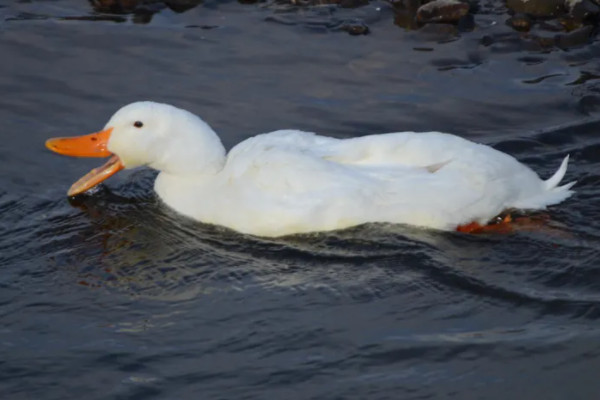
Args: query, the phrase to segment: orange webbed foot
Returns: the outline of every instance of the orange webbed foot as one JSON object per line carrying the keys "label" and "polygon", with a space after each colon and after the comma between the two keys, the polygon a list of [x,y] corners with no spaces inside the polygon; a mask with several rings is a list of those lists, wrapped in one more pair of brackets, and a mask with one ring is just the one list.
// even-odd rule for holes
{"label": "orange webbed foot", "polygon": [[456,228],[456,231],[464,233],[476,234],[485,233],[510,233],[514,231],[514,227],[513,220],[510,214],[508,214],[496,222],[494,222],[486,225],[482,225],[476,222],[468,223],[470,224],[460,225]]}

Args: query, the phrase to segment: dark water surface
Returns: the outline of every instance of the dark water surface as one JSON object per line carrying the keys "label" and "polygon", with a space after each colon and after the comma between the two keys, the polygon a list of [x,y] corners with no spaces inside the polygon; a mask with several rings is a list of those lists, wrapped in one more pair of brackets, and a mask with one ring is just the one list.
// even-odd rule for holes
{"label": "dark water surface", "polygon": [[[290,9],[267,3],[205,2],[182,13],[160,7],[155,13],[113,14],[94,12],[88,2],[71,0],[23,2],[0,1],[0,217],[0,399],[20,399],[596,399],[600,393],[600,81],[600,44],[595,40],[568,48],[537,48],[506,25],[502,13],[477,13],[472,31],[446,35],[434,30],[407,31],[394,24],[394,12],[384,1],[351,10],[328,6]],[[402,130],[441,130],[486,143],[513,154],[547,178],[568,152],[573,159],[565,181],[578,180],[576,196],[550,210],[547,229],[506,235],[471,236],[387,225],[362,226],[347,231],[265,240],[186,220],[160,205],[152,191],[153,171],[141,170],[121,173],[99,189],[70,203],[64,196],[69,185],[99,161],[58,157],[42,147],[47,137],[88,133],[100,129],[115,110],[130,101],[146,99],[171,103],[198,113],[219,132],[227,147],[259,132],[290,127],[343,137]],[[353,17],[369,25],[370,35],[351,36],[338,27]]]}

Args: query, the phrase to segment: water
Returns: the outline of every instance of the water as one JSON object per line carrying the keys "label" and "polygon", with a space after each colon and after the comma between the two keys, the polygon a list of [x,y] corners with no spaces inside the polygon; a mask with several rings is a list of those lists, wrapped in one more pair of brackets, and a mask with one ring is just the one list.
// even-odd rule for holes
{"label": "water", "polygon": [[[395,14],[385,2],[352,9],[331,7],[295,8],[269,3],[249,4],[209,1],[181,13],[160,7],[135,14],[95,13],[89,3],[70,0],[0,3],[0,139],[0,398],[5,399],[174,399],[256,399],[273,398],[314,399],[505,398],[589,399],[598,397],[600,357],[599,152],[600,144],[599,43],[594,39],[568,47],[544,46],[504,25],[503,3],[484,2],[474,19],[475,28],[456,33],[406,30],[394,24]],[[549,218],[545,229],[505,235],[472,236],[381,224],[363,226],[343,231],[265,240],[186,220],[164,207],[152,193],[153,171],[123,171],[96,191],[69,202],[64,193],[73,181],[99,162],[53,155],[42,146],[46,137],[82,134],[98,130],[119,106],[141,98],[171,103],[200,114],[221,136],[227,147],[260,132],[291,127],[342,137],[401,130],[441,130],[489,144],[516,156],[547,178],[568,152],[573,159],[565,181],[578,180],[575,196],[538,217]],[[370,35],[352,37],[339,28],[350,20],[369,25]]]}

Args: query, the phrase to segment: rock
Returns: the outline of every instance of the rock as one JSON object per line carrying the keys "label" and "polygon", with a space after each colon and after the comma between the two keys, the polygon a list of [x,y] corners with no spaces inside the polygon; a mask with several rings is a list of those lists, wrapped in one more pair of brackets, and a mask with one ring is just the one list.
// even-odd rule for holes
{"label": "rock", "polygon": [[513,28],[518,31],[525,32],[529,31],[531,29],[532,21],[530,17],[525,14],[518,13],[520,14],[516,14],[507,20],[507,24]]}
{"label": "rock", "polygon": [[[544,36],[539,36],[541,37],[535,37],[535,41],[538,46],[539,44],[539,49],[542,50],[546,50],[551,48],[555,46],[556,42],[556,38]],[[532,48],[527,49],[530,51],[534,51]],[[540,50],[535,50],[535,51],[539,51]]]}
{"label": "rock", "polygon": [[288,3],[293,5],[302,6],[316,6],[321,5],[336,4],[340,3],[340,0],[287,0],[283,2]]}
{"label": "rock", "polygon": [[559,20],[560,25],[562,26],[564,31],[569,32],[582,27],[583,23],[580,19],[576,19],[572,17],[567,16],[560,19]]}
{"label": "rock", "polygon": [[184,12],[199,5],[203,0],[164,0],[165,5],[175,12],[180,13]]}
{"label": "rock", "polygon": [[455,39],[459,32],[457,28],[454,24],[440,23],[438,24],[429,24],[420,29],[418,32],[420,38],[427,41],[446,42]]}
{"label": "rock", "polygon": [[109,13],[126,13],[131,12],[142,2],[139,0],[91,0],[92,7],[98,12]]}
{"label": "rock", "polygon": [[491,46],[496,42],[494,38],[493,37],[489,35],[486,35],[481,38],[480,43],[482,46],[487,47]]}
{"label": "rock", "polygon": [[508,8],[517,13],[525,13],[535,17],[542,17],[544,18],[557,16],[565,11],[565,0],[507,0],[506,3]]}
{"label": "rock", "polygon": [[469,10],[469,5],[457,0],[435,0],[425,4],[418,8],[416,16],[417,21],[421,23],[438,22],[457,22],[459,19],[468,14]]}
{"label": "rock", "polygon": [[416,22],[414,14],[409,13],[404,11],[405,12],[396,13],[394,20],[395,24],[400,27],[407,30],[414,30],[418,29],[420,25]]}
{"label": "rock", "polygon": [[[287,4],[297,6],[304,6],[308,7],[312,6],[333,5],[337,4],[342,8],[356,8],[368,5],[370,2],[370,0],[274,0],[274,4]],[[265,0],[238,0],[238,2],[245,4],[257,3],[258,2],[262,2]]]}
{"label": "rock", "polygon": [[396,0],[391,3],[394,5],[395,17],[394,23],[399,26],[405,29],[409,30],[413,30],[419,28],[419,24],[417,22],[415,17],[418,9],[421,5],[421,0]]}
{"label": "rock", "polygon": [[153,15],[153,13],[145,12],[141,13],[135,13],[132,18],[132,22],[136,24],[147,24],[151,22]]}
{"label": "rock", "polygon": [[457,27],[460,33],[461,32],[470,32],[474,30],[476,26],[474,16],[471,14],[467,14],[459,19],[457,22]]}
{"label": "rock", "polygon": [[585,26],[581,28],[568,33],[557,35],[555,39],[557,48],[565,49],[582,46],[589,43],[591,39],[593,32],[594,28],[591,26]]}
{"label": "rock", "polygon": [[339,3],[340,7],[345,8],[355,8],[367,5],[369,4],[369,0],[340,0]]}
{"label": "rock", "polygon": [[550,20],[540,21],[537,25],[538,28],[543,31],[552,32],[563,32],[564,30],[564,26],[562,25],[560,20],[556,19],[552,19]]}
{"label": "rock", "polygon": [[339,30],[342,30],[347,32],[351,35],[355,36],[360,35],[364,35],[369,34],[370,31],[367,25],[361,22],[347,22],[342,24],[339,28]]}
{"label": "rock", "polygon": [[426,2],[426,0],[425,1],[417,0],[388,0],[389,3],[395,8],[405,8],[416,9]]}
{"label": "rock", "polygon": [[590,0],[566,0],[566,5],[569,11],[569,15],[576,20],[590,20],[596,18],[600,13],[600,6],[594,3]]}
{"label": "rock", "polygon": [[201,4],[202,0],[116,0],[90,0],[91,5],[97,12],[119,14],[131,13],[140,14],[153,14],[165,8],[165,6],[178,13],[186,11]]}

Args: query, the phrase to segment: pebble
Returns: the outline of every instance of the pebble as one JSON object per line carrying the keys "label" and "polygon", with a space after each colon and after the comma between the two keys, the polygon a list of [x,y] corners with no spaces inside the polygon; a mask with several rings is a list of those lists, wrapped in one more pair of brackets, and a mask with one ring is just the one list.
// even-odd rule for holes
{"label": "pebble", "polygon": [[130,12],[134,10],[141,2],[140,0],[91,0],[92,7],[98,12],[117,13],[121,13]]}
{"label": "pebble", "polygon": [[348,22],[350,23],[345,23],[340,26],[339,30],[345,31],[354,36],[361,35],[366,35],[370,33],[370,31],[367,25],[361,22]]}
{"label": "pebble", "polygon": [[395,14],[395,24],[405,29],[409,30],[413,30],[418,29],[420,25],[416,22],[416,15],[417,11],[421,5],[421,0],[392,0],[391,2],[394,8]]}
{"label": "pebble", "polygon": [[561,34],[556,36],[556,47],[561,49],[565,49],[582,46],[590,42],[594,28],[589,25],[581,28],[568,33]]}
{"label": "pebble", "polygon": [[436,24],[429,24],[425,26],[418,31],[419,36],[422,40],[440,42],[445,42],[453,40],[459,33],[457,27],[453,24],[441,23]]}
{"label": "pebble", "polygon": [[163,0],[164,4],[172,10],[179,13],[184,12],[199,5],[203,0]]}
{"label": "pebble", "polygon": [[571,17],[567,16],[567,17],[560,18],[558,22],[562,27],[564,31],[569,32],[582,27],[583,23],[580,19],[578,19]]}
{"label": "pebble", "polygon": [[532,25],[532,21],[530,17],[526,14],[518,13],[513,16],[507,20],[507,24],[512,27],[517,31],[526,32],[530,30]]}
{"label": "pebble", "polygon": [[417,21],[421,23],[440,22],[456,22],[461,18],[468,14],[469,10],[469,5],[457,0],[435,0],[425,4],[418,8],[416,16]]}
{"label": "pebble", "polygon": [[339,3],[340,7],[345,8],[355,8],[368,5],[369,4],[369,0],[340,0]]}
{"label": "pebble", "polygon": [[565,10],[565,0],[507,0],[506,4],[508,8],[517,13],[525,13],[535,17],[541,17],[546,18],[556,16]]}
{"label": "pebble", "polygon": [[566,4],[569,10],[569,14],[573,19],[582,21],[583,20],[593,19],[600,14],[600,6],[596,4],[590,0],[566,0]]}

